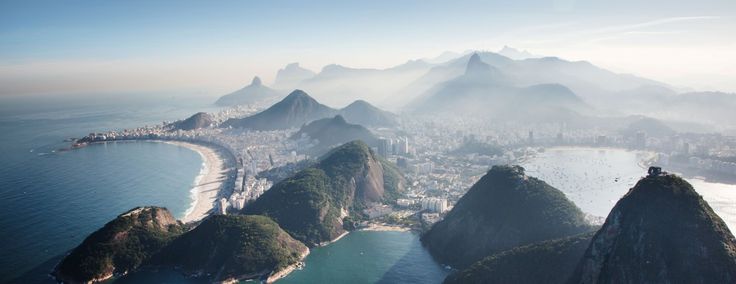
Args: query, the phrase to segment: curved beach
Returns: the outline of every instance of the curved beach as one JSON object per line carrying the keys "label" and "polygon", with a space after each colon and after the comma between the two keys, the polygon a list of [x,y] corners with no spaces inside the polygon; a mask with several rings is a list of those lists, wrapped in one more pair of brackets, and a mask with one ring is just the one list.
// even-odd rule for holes
{"label": "curved beach", "polygon": [[185,223],[198,221],[209,215],[212,211],[228,178],[231,167],[227,165],[219,150],[202,145],[178,141],[164,141],[167,143],[190,149],[199,153],[203,160],[203,167],[199,174],[196,178],[191,189],[192,203],[185,213],[185,216],[180,220]]}

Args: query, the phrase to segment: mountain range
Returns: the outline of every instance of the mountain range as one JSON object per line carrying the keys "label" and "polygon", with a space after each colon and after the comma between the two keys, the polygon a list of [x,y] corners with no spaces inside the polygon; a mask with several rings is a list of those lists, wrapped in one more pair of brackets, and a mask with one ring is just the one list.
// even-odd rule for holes
{"label": "mountain range", "polygon": [[329,107],[320,103],[305,92],[301,90],[295,90],[282,100],[263,111],[249,117],[234,119],[230,119],[221,124],[222,127],[245,128],[255,130],[271,130],[297,128],[315,120],[332,117],[339,114],[348,122],[374,127],[389,127],[396,126],[397,123],[395,115],[377,108],[364,101],[357,101],[340,110]]}
{"label": "mountain range", "polygon": [[[296,88],[307,90],[320,101],[333,105],[345,105],[360,98],[369,101],[389,110],[422,110],[416,103],[423,97],[444,96],[436,92],[457,92],[458,99],[445,100],[461,106],[462,98],[474,98],[478,93],[495,94],[481,105],[474,104],[476,109],[487,109],[500,108],[496,99],[504,94],[517,93],[508,86],[518,89],[530,88],[521,93],[533,92],[533,97],[552,97],[546,103],[554,102],[559,96],[564,107],[556,106],[533,107],[529,112],[543,111],[536,120],[543,121],[549,118],[564,120],[578,120],[589,114],[612,116],[645,115],[668,120],[689,120],[695,117],[682,115],[694,112],[698,123],[728,123],[736,120],[730,109],[736,106],[736,95],[714,92],[698,92],[682,93],[682,89],[676,88],[664,83],[628,74],[616,73],[599,67],[585,61],[570,61],[555,57],[540,57],[509,47],[505,47],[497,53],[484,51],[444,54],[438,58],[414,60],[389,68],[382,69],[354,68],[333,64],[325,66],[318,72],[307,70],[293,63],[278,71],[275,82],[278,88]],[[465,75],[471,57],[476,57],[502,76],[489,76],[487,84],[462,85],[456,80]],[[572,106],[568,105],[573,94],[576,99]],[[581,101],[586,105],[582,109],[578,108]],[[536,102],[530,99],[521,102]],[[504,118],[508,114],[498,114]]]}

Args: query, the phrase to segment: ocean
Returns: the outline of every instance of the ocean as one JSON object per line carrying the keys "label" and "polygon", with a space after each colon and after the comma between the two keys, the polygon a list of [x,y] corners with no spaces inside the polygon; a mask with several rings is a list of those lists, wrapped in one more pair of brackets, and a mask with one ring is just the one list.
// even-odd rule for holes
{"label": "ocean", "polygon": [[87,235],[122,213],[137,206],[154,205],[167,207],[178,217],[182,217],[191,202],[190,189],[202,166],[202,160],[198,153],[185,148],[162,143],[130,142],[99,144],[72,151],[60,152],[54,150],[70,145],[64,139],[83,136],[93,131],[134,127],[187,117],[195,112],[212,110],[207,101],[157,100],[128,101],[106,104],[65,103],[58,101],[43,102],[0,100],[0,149],[2,160],[0,167],[0,283],[53,283],[47,274],[65,253],[80,243]]}

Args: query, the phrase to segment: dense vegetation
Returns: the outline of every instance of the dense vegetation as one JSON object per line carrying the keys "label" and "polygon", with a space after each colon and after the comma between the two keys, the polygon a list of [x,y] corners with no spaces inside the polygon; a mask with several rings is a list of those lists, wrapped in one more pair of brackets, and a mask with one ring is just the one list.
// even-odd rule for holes
{"label": "dense vegetation", "polygon": [[580,262],[571,282],[578,283],[736,283],[736,240],[723,221],[685,180],[673,175],[659,175],[643,178],[621,199],[612,210],[603,226],[596,234]]}
{"label": "dense vegetation", "polygon": [[493,254],[475,263],[466,269],[455,273],[447,277],[443,283],[527,283],[531,284],[540,283],[565,283],[571,276],[595,232],[589,232],[566,238],[541,242],[519,247]]}
{"label": "dense vegetation", "polygon": [[524,169],[518,166],[495,166],[476,183],[457,203],[444,219],[436,224],[422,236],[422,240],[433,256],[443,263],[462,268],[488,255],[522,245],[574,235],[590,231],[591,227],[584,219],[583,213],[561,192],[542,181],[524,174]]}
{"label": "dense vegetation", "polygon": [[213,277],[211,281],[221,281],[233,278],[242,279],[254,278],[282,269],[299,261],[307,249],[304,245],[292,238],[270,219],[264,216],[220,215],[214,215],[203,221],[199,226],[176,239],[152,259],[152,263],[158,265],[165,265],[179,268],[188,273],[197,273],[202,272]]}
{"label": "dense vegetation", "polygon": [[[395,198],[400,187],[401,178],[393,167],[385,171],[376,156],[364,142],[353,141],[334,149],[323,157],[318,163],[276,184],[252,204],[245,209],[245,214],[259,214],[269,216],[294,237],[310,246],[331,240],[343,233],[343,218],[352,215],[353,219],[360,218],[361,210],[370,203],[384,201],[386,190],[384,177],[388,176],[389,191],[388,198]],[[376,196],[381,199],[377,200],[370,198]]]}
{"label": "dense vegetation", "polygon": [[183,232],[183,226],[171,216],[170,212],[164,208],[154,207],[146,207],[142,208],[136,208],[121,215],[86,238],[83,242],[61,261],[55,269],[54,274],[58,279],[67,282],[83,282],[107,277],[113,274],[124,273],[136,269],[149,257],[160,250],[171,240]]}

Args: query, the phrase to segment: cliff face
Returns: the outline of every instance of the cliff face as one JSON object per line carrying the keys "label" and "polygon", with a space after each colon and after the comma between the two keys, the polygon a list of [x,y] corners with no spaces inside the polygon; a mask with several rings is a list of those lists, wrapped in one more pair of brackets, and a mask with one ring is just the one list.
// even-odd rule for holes
{"label": "cliff face", "polygon": [[67,283],[75,283],[104,280],[115,274],[123,274],[137,268],[151,255],[163,248],[171,239],[182,233],[183,229],[182,224],[175,219],[167,209],[158,207],[139,207],[120,215],[100,229],[89,236],[76,248],[59,263],[52,273],[58,280]]}
{"label": "cliff face", "polygon": [[362,209],[371,204],[384,201],[387,195],[394,196],[400,187],[396,185],[399,181],[393,174],[388,179],[389,190],[382,163],[364,142],[354,141],[345,144],[331,151],[318,163],[276,184],[253,203],[245,208],[244,213],[249,214],[265,215],[272,218],[283,228],[297,239],[311,246],[330,241],[344,233],[343,218],[352,215],[359,215]]}
{"label": "cliff face", "polygon": [[308,253],[308,248],[298,241],[293,239],[274,222],[269,218],[262,216],[215,215],[206,219],[198,226],[173,241],[157,255],[152,258],[151,264],[177,267],[189,274],[202,273],[206,275],[212,275],[210,281],[218,282],[233,279],[250,279],[278,272],[299,261]]}
{"label": "cliff face", "polygon": [[578,266],[570,283],[736,283],[736,240],[724,223],[686,181],[673,175],[656,175],[644,178],[621,199],[612,210],[603,226],[596,234]]}
{"label": "cliff face", "polygon": [[444,283],[448,284],[457,283],[527,283],[531,284],[540,283],[564,283],[572,274],[595,233],[589,232],[580,235],[522,246],[505,251],[493,254],[473,264],[466,269],[452,274],[445,279]]}
{"label": "cliff face", "polygon": [[495,166],[474,185],[458,202],[442,221],[438,222],[420,238],[433,256],[443,263],[462,268],[488,255],[519,246],[541,241],[554,239],[586,232],[593,229],[584,221],[584,214],[558,190],[542,181],[524,174],[524,169],[518,166]]}

